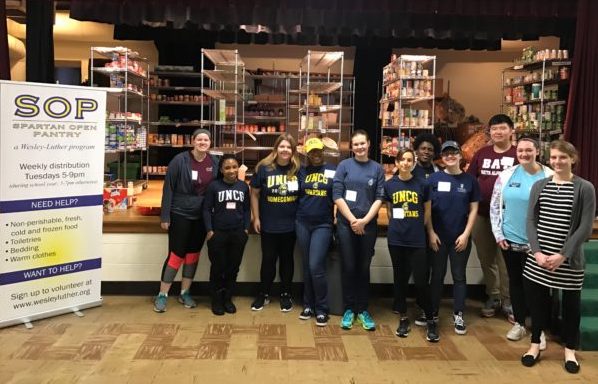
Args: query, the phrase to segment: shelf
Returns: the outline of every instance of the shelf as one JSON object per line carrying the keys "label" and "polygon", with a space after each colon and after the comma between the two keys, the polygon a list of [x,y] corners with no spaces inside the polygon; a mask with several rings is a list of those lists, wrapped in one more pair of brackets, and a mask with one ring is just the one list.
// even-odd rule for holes
{"label": "shelf", "polygon": [[214,81],[226,83],[238,84],[242,84],[244,78],[242,72],[235,75],[235,73],[231,71],[217,70],[204,70],[205,77],[206,76]]}
{"label": "shelf", "polygon": [[[523,135],[523,134],[528,135],[534,135],[539,136],[540,133],[536,130],[520,130],[515,132],[516,134]],[[542,132],[542,136],[546,135],[551,136],[563,133],[561,129],[555,129],[557,130],[543,131]]]}
{"label": "shelf", "polygon": [[142,122],[140,119],[126,118],[107,118],[104,120],[108,123],[112,122],[117,123],[129,123],[142,124]]}
{"label": "shelf", "polygon": [[250,146],[246,146],[242,149],[245,150],[263,151],[271,150],[270,151],[272,150],[272,146],[264,147],[256,146],[254,147]]}
{"label": "shelf", "polygon": [[380,127],[383,129],[390,130],[429,130],[435,128],[433,127],[435,126],[432,125],[428,126],[384,126]]}
{"label": "shelf", "polygon": [[435,76],[403,76],[383,83],[383,86],[387,86],[396,82],[403,80],[435,80]]}
{"label": "shelf", "polygon": [[304,132],[309,132],[328,133],[339,133],[342,131],[339,129],[326,129],[322,128],[322,129],[317,128],[309,129],[301,129],[303,128],[299,129],[298,130],[299,133]]}
{"label": "shelf", "polygon": [[199,102],[171,101],[162,101],[150,100],[152,104],[165,105],[175,105],[196,106],[201,106],[208,105],[208,103],[206,102]]}
{"label": "shelf", "polygon": [[[323,151],[323,155],[325,156],[332,157],[340,157],[340,153],[343,151],[338,150],[334,150],[326,149],[326,147]],[[306,156],[306,154],[304,151],[303,147],[297,149],[297,153],[301,155]]]}
{"label": "shelf", "polygon": [[[515,106],[530,105],[543,103],[542,102],[541,98],[536,100],[531,100],[522,102],[506,103],[505,101],[504,105],[509,106]],[[545,106],[546,105],[562,105],[566,104],[566,101],[562,100],[553,100],[551,101],[544,101]]]}
{"label": "shelf", "polygon": [[150,89],[158,90],[173,91],[182,91],[197,92],[201,92],[202,88],[201,87],[197,87],[177,86],[167,86],[169,87],[163,86],[150,86]]}
{"label": "shelf", "polygon": [[[237,147],[214,147],[209,150],[209,153],[215,155],[233,154],[237,154],[243,151],[244,149],[245,148]],[[271,147],[268,149],[272,149]]]}
{"label": "shelf", "polygon": [[[565,80],[557,79],[554,79],[550,80],[545,80],[544,83],[544,87],[546,87],[556,85],[567,84],[569,83],[569,79],[563,79]],[[542,83],[542,80],[537,80],[539,81],[526,82],[508,85],[504,85],[502,89],[516,88],[514,87],[528,86],[533,84]]]}
{"label": "shelf", "polygon": [[124,96],[126,97],[130,95],[131,96],[146,98],[147,96],[141,92],[130,90],[126,88],[106,88],[107,94],[121,97],[119,96]]}
{"label": "shelf", "polygon": [[215,65],[228,66],[245,66],[244,62],[240,58],[239,54],[234,51],[230,50],[212,49],[202,49],[202,53]]}
{"label": "shelf", "polygon": [[250,121],[282,121],[286,120],[286,116],[249,116],[246,114],[244,118],[245,122]]}
{"label": "shelf", "polygon": [[419,62],[423,64],[424,64],[435,59],[435,56],[419,55],[399,55],[397,57],[384,67],[385,68],[390,67],[401,61],[406,62]]}
{"label": "shelf", "polygon": [[210,89],[203,89],[203,94],[207,96],[211,97],[215,99],[223,99],[229,101],[233,100],[234,101],[236,99],[242,101],[242,98],[240,94],[236,91],[222,91]]}
{"label": "shelf", "polygon": [[200,78],[202,73],[198,72],[192,72],[170,71],[155,71],[150,73],[152,75],[162,76],[165,77],[181,77]]}
{"label": "shelf", "polygon": [[527,63],[523,63],[517,64],[512,67],[506,68],[505,71],[512,71],[531,70],[538,69],[542,68],[544,62],[546,66],[571,66],[571,60],[569,59],[565,60],[561,59],[550,59],[543,61],[538,61]]}
{"label": "shelf", "polygon": [[308,84],[303,84],[301,87],[301,91],[306,92],[308,91],[312,93],[330,93],[336,91],[342,87],[342,82],[312,82]]}
{"label": "shelf", "polygon": [[312,51],[310,50],[300,63],[300,67],[303,68],[307,65],[309,59],[309,67],[310,73],[327,72],[332,65],[339,61],[343,59],[344,53],[340,52]]}
{"label": "shelf", "polygon": [[250,100],[246,101],[246,104],[250,105],[265,104],[286,105],[285,104],[287,103],[286,100],[276,101],[263,101]]}
{"label": "shelf", "polygon": [[409,104],[413,104],[425,101],[433,100],[434,96],[413,97],[411,96],[398,96],[400,97],[396,97],[387,99],[382,99],[381,98],[380,103],[388,103],[392,102],[399,101]]}
{"label": "shelf", "polygon": [[[235,132],[239,135],[244,134],[245,134],[249,136],[253,135],[254,136],[278,136],[286,132],[257,132],[239,131]],[[235,133],[233,132],[221,132],[223,134],[228,135],[232,135]]]}
{"label": "shelf", "polygon": [[138,52],[134,51],[124,47],[91,47],[91,50],[94,52],[104,56],[110,58],[112,54],[127,55],[131,59],[139,61],[148,62],[147,58],[140,56]]}
{"label": "shelf", "polygon": [[192,148],[193,146],[193,144],[174,145],[170,144],[161,144],[153,143],[148,145],[151,147],[162,147],[181,148]]}
{"label": "shelf", "polygon": [[323,105],[319,106],[304,106],[299,108],[299,112],[307,112],[322,113],[326,113],[338,111],[341,109],[341,105]]}
{"label": "shelf", "polygon": [[131,152],[144,151],[148,149],[146,148],[130,148],[128,149],[105,149],[104,152],[107,153],[118,153]]}
{"label": "shelf", "polygon": [[200,127],[212,124],[212,122],[211,121],[207,121],[201,122],[202,121],[188,122],[168,122],[160,121],[158,122],[149,122],[150,127],[151,126],[170,126],[181,127],[185,126],[194,127]]}
{"label": "shelf", "polygon": [[114,68],[100,67],[92,67],[92,71],[100,73],[109,76],[107,75],[114,74],[124,74],[131,75],[134,77],[141,79],[147,80],[147,76],[148,75],[144,76],[133,71],[129,69]]}

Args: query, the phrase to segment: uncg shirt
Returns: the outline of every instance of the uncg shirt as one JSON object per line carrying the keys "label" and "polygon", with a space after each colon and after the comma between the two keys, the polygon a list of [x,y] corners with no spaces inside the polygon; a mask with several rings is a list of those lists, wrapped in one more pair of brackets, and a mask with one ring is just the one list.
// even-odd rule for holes
{"label": "uncg shirt", "polygon": [[469,174],[464,172],[458,175],[452,175],[443,171],[439,171],[431,175],[428,181],[430,188],[430,199],[432,203],[432,222],[434,230],[444,243],[445,240],[452,243],[456,238],[462,234],[466,227],[470,208],[470,203],[480,201],[480,189],[477,180]]}
{"label": "uncg shirt", "polygon": [[215,230],[225,230],[248,229],[250,225],[250,203],[249,188],[246,183],[239,180],[232,184],[228,184],[223,179],[218,179],[210,184],[206,192],[203,208],[203,214],[206,231]]}
{"label": "uncg shirt", "polygon": [[522,166],[518,166],[513,173],[511,177],[503,187],[502,195],[503,203],[503,233],[506,239],[512,242],[520,244],[528,244],[526,229],[527,212],[531,188],[536,181],[545,178],[545,172],[541,170],[532,175],[526,172]]}
{"label": "uncg shirt", "polygon": [[387,237],[389,245],[411,247],[426,248],[426,235],[424,223],[424,203],[429,200],[429,184],[424,180],[415,176],[405,182],[395,175],[384,184],[385,200],[391,204],[391,218],[389,222]]}
{"label": "uncg shirt", "polygon": [[251,188],[260,188],[260,196],[259,205],[261,229],[268,233],[285,233],[294,231],[299,190],[298,176],[286,177],[290,166],[280,166],[275,164],[273,168],[266,166],[260,166],[258,170],[251,179]]}
{"label": "uncg shirt", "polygon": [[297,220],[299,220],[315,224],[328,223],[332,224],[333,220],[333,209],[332,188],[336,167],[331,164],[324,164],[316,167],[310,166],[302,167],[298,174],[300,192],[297,213]]}

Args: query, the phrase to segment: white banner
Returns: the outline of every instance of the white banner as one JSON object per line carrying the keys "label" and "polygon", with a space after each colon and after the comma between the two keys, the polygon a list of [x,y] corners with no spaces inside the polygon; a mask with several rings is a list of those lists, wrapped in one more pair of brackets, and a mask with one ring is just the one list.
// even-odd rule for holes
{"label": "white banner", "polygon": [[106,90],[94,88],[4,81],[0,81],[0,229],[0,247],[2,255],[0,263],[0,328],[94,306],[101,305],[102,188],[103,182]]}

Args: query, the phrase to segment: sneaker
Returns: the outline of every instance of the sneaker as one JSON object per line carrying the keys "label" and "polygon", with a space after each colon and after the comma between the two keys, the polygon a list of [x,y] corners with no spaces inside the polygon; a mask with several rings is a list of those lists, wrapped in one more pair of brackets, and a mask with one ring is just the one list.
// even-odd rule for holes
{"label": "sneaker", "polygon": [[539,347],[540,351],[542,351],[546,350],[547,346],[546,336],[545,335],[544,331],[542,331],[540,337],[540,343]]}
{"label": "sneaker", "polygon": [[363,329],[368,330],[366,331],[371,331],[375,330],[376,326],[375,322],[371,316],[368,311],[363,311],[357,315],[357,321],[362,324]]}
{"label": "sneaker", "polygon": [[225,312],[231,314],[232,314],[236,313],[237,309],[235,305],[232,301],[232,298],[229,293],[224,295],[224,300],[223,304]]}
{"label": "sneaker", "polygon": [[515,323],[512,328],[508,332],[506,336],[507,339],[513,341],[518,341],[522,339],[526,334],[526,330],[524,326],[519,324],[520,323]]}
{"label": "sneaker", "polygon": [[427,326],[426,335],[426,340],[430,342],[434,342],[434,343],[439,341],[439,337],[437,329],[437,324],[436,322],[432,320],[433,321],[428,321],[426,325]]}
{"label": "sneaker", "polygon": [[454,326],[455,333],[459,334],[460,335],[465,335],[467,332],[466,326],[463,317],[463,313],[461,312],[456,313],[458,314],[453,314]]}
{"label": "sneaker", "polygon": [[198,305],[195,301],[191,296],[188,291],[186,291],[181,293],[181,294],[178,298],[178,302],[184,305],[185,308],[194,308]]}
{"label": "sneaker", "polygon": [[283,312],[288,312],[292,310],[293,306],[293,302],[290,294],[288,293],[282,293],[280,296],[280,310]]}
{"label": "sneaker", "polygon": [[397,329],[395,333],[399,337],[403,338],[407,337],[410,331],[410,322],[408,318],[405,317],[400,319],[398,328]]}
{"label": "sneaker", "polygon": [[160,293],[155,297],[154,304],[154,311],[160,313],[162,313],[166,311],[167,302],[167,298],[168,298],[167,294],[161,293]]}
{"label": "sneaker", "polygon": [[348,309],[344,312],[343,318],[342,316],[340,327],[344,329],[351,329],[353,325],[354,319],[355,321],[355,316],[352,310]]}
{"label": "sneaker", "polygon": [[511,304],[509,304],[503,303],[502,307],[502,311],[504,315],[505,315],[507,319],[511,324],[515,324],[516,323],[513,311],[513,308]]}
{"label": "sneaker", "polygon": [[262,310],[264,306],[270,303],[269,296],[265,294],[260,293],[255,299],[251,305],[251,309],[254,311],[258,311]]}
{"label": "sneaker", "polygon": [[485,303],[483,308],[481,310],[481,315],[484,317],[491,317],[495,316],[496,312],[497,309],[501,308],[501,303],[499,299],[495,298],[489,298]]}
{"label": "sneaker", "polygon": [[427,325],[427,318],[425,312],[422,310],[419,316],[414,320],[415,325],[423,327]]}
{"label": "sneaker", "polygon": [[320,314],[316,316],[316,325],[322,327],[327,326],[329,318],[330,317],[326,314]]}
{"label": "sneaker", "polygon": [[299,319],[304,320],[309,320],[314,314],[311,308],[307,307],[305,307],[302,311],[299,316]]}

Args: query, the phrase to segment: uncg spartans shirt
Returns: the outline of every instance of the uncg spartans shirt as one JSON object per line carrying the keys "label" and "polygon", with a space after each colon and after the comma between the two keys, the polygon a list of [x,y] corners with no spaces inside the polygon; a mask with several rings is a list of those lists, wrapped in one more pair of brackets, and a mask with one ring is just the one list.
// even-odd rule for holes
{"label": "uncg spartans shirt", "polygon": [[470,203],[480,201],[480,189],[478,183],[474,177],[469,174],[464,172],[458,175],[452,175],[440,170],[440,172],[433,173],[428,180],[430,187],[430,199],[432,203],[432,222],[434,230],[443,242],[448,241],[453,242],[456,238],[462,234],[466,227],[470,208]]}
{"label": "uncg spartans shirt", "polygon": [[391,207],[387,237],[389,245],[422,248],[426,248],[426,235],[424,223],[424,203],[429,201],[429,184],[424,180],[415,176],[405,182],[395,175],[384,184],[385,200],[390,203]]}
{"label": "uncg spartans shirt", "polygon": [[319,166],[307,166],[301,168],[298,175],[300,193],[296,219],[314,224],[333,223],[333,209],[332,188],[336,167],[330,164],[324,164]]}
{"label": "uncg spartans shirt", "polygon": [[287,173],[291,166],[280,166],[275,164],[273,168],[268,166],[260,166],[258,170],[251,179],[251,188],[260,188],[260,196],[259,205],[261,229],[268,233],[285,233],[294,231],[299,190],[299,185],[297,176],[288,177]]}
{"label": "uncg spartans shirt", "polygon": [[250,203],[249,188],[246,183],[239,180],[232,184],[228,184],[223,179],[218,179],[210,184],[206,192],[203,208],[203,215],[206,231],[217,230],[231,230],[242,229],[247,230],[250,225]]}

